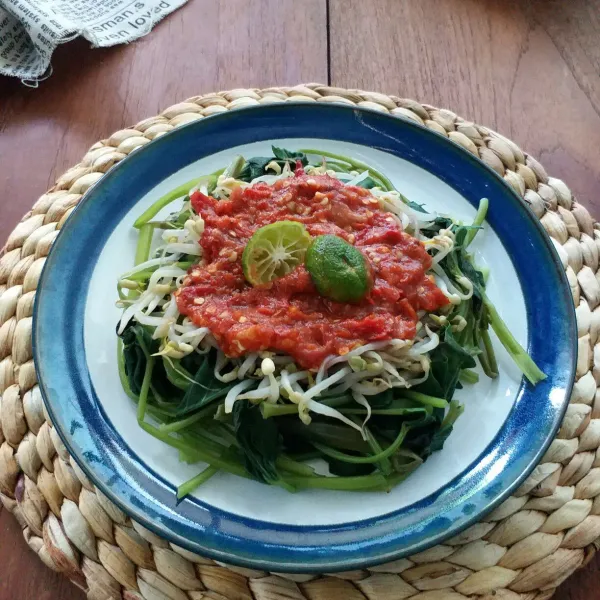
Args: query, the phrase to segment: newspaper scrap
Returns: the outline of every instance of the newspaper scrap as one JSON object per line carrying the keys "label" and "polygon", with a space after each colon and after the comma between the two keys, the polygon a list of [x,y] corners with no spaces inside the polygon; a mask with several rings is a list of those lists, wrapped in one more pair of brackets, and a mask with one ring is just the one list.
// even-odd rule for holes
{"label": "newspaper scrap", "polygon": [[0,0],[0,74],[17,77],[26,82],[35,83],[51,75],[50,60],[56,47],[81,35],[91,42],[94,47],[105,47],[132,41],[149,33],[157,22],[187,2],[186,0],[14,0]]}

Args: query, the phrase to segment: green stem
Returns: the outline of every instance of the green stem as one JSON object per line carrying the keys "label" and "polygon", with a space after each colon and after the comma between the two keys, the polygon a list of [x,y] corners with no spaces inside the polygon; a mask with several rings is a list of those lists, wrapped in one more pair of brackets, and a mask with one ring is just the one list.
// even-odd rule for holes
{"label": "green stem", "polygon": [[157,220],[158,221],[149,221],[145,224],[149,225],[153,225],[155,229],[164,230],[178,229],[174,222]]}
{"label": "green stem", "polygon": [[[264,402],[260,406],[262,414],[265,419],[289,415],[298,414],[298,406],[295,404],[272,404]],[[382,409],[372,409],[371,412],[374,415],[404,415],[408,412],[414,411],[417,407],[393,407]],[[338,408],[342,414],[349,415],[366,415],[368,411],[364,408]],[[323,404],[330,406],[335,406],[335,404],[330,403],[326,400],[318,400]],[[438,406],[441,408],[445,408],[449,405],[444,400],[445,404]],[[430,406],[437,406],[439,402]],[[418,410],[423,410],[420,406]],[[435,400],[442,400],[436,398]]]}
{"label": "green stem", "polygon": [[485,293],[482,299],[487,309],[490,323],[499,340],[513,359],[515,363],[523,373],[528,380],[534,385],[546,378],[546,376],[539,368],[532,359],[516,340]]}
{"label": "green stem", "polygon": [[[139,404],[139,397],[131,390],[125,369],[123,349],[123,344],[121,339],[118,339],[118,350],[117,354],[118,368],[118,372],[121,384],[127,396],[137,404]],[[155,419],[159,420],[173,417],[167,410],[147,404],[145,409],[147,413],[152,415]],[[155,399],[158,395],[154,390],[152,384],[150,384],[150,389]]]}
{"label": "green stem", "polygon": [[135,259],[135,266],[147,261],[149,257],[154,230],[154,225],[145,224],[140,229],[136,250]]}
{"label": "green stem", "polygon": [[444,429],[448,427],[453,425],[458,418],[464,411],[464,407],[461,403],[456,400],[452,400],[448,411],[444,418],[441,425],[441,429]]}
{"label": "green stem", "polygon": [[175,359],[163,355],[162,359],[167,378],[172,385],[186,392],[192,384],[193,378],[191,374],[185,369],[181,365],[179,361],[177,361],[177,367],[175,364]]}
{"label": "green stem", "polygon": [[486,355],[490,373],[485,373],[492,378],[496,378],[499,372],[496,358],[489,333],[488,328],[480,330],[480,336],[484,347],[484,351]]}
{"label": "green stem", "polygon": [[448,403],[445,399],[439,398],[414,391],[406,390],[402,390],[401,395],[409,399],[419,402],[419,403],[437,408],[448,408]]}
{"label": "green stem", "polygon": [[[241,463],[238,448],[228,448],[229,440],[217,440],[209,438],[200,431],[196,431],[182,434],[180,440],[187,446],[180,449],[180,455],[189,463],[203,462],[217,467],[222,470],[235,474],[240,475],[239,467],[247,478],[251,478]],[[301,474],[310,476],[314,472],[309,467],[305,468],[291,459],[280,456],[281,464],[277,461],[278,466],[293,470]],[[269,483],[283,488],[290,492],[296,492],[295,488],[282,478]],[[163,434],[162,429],[157,431]],[[230,461],[235,460],[237,464]]]}
{"label": "green stem", "polygon": [[229,446],[238,447],[238,442],[234,434],[230,428],[223,424],[218,422],[213,422],[213,428],[215,432],[223,442]]}
{"label": "green stem", "polygon": [[232,462],[222,457],[216,456],[199,448],[191,446],[185,441],[162,432],[154,426],[144,421],[139,423],[141,428],[154,437],[168,445],[186,453],[194,453],[198,457],[198,461],[204,462],[221,470],[246,478],[251,478],[242,465]]}
{"label": "green stem", "polygon": [[122,340],[118,338],[117,350],[118,372],[121,384],[127,396],[138,404],[139,398],[131,389],[127,375],[125,371],[125,362],[124,357],[123,344]]}
{"label": "green stem", "polygon": [[204,483],[218,472],[218,469],[212,466],[209,466],[199,474],[180,485],[177,490],[177,499],[180,500],[192,492],[197,488]]}
{"label": "green stem", "polygon": [[498,375],[493,372],[490,366],[487,355],[483,350],[477,357],[484,373],[489,378],[493,379]]}
{"label": "green stem", "polygon": [[490,274],[490,268],[484,265],[480,265],[476,267],[480,272],[482,274],[484,281],[485,284],[487,284]]}
{"label": "green stem", "polygon": [[168,419],[172,420],[177,417],[177,410],[176,405],[177,398],[171,396],[170,400],[166,400],[163,396],[158,390],[153,382],[151,382],[150,387],[150,392],[149,397],[157,403],[161,411]]}
{"label": "green stem", "polygon": [[[214,454],[218,456],[223,456],[223,453],[229,451],[229,445],[226,441],[214,439],[207,436],[200,430],[196,430],[196,431],[180,434],[179,438],[189,444],[191,448],[198,450],[202,453],[206,451]],[[194,450],[191,449],[189,459],[194,458]],[[198,462],[203,459],[197,457],[193,462]]]}
{"label": "green stem", "polygon": [[330,161],[327,161],[327,167],[329,168],[331,167],[335,172],[349,173],[352,167],[348,165],[344,165],[343,163],[333,160]]}
{"label": "green stem", "polygon": [[315,472],[313,468],[284,455],[280,455],[276,461],[276,466],[281,469],[295,475],[310,477],[314,476]]}
{"label": "green stem", "polygon": [[137,412],[137,416],[138,422],[142,422],[145,416],[150,386],[155,359],[150,356],[147,360],[138,403]]}
{"label": "green stem", "polygon": [[[379,455],[383,454],[383,449],[369,428],[365,424],[364,429],[367,441],[375,455]],[[389,458],[384,458],[376,463],[378,467],[384,476],[388,476],[393,472],[393,468]],[[353,420],[358,424],[360,424],[357,419]]]}
{"label": "green stem", "polygon": [[459,376],[461,381],[468,384],[474,384],[479,381],[479,377],[478,373],[469,369],[462,369]]}
{"label": "green stem", "polygon": [[[260,408],[264,419],[275,417],[296,414],[298,413],[298,405],[292,403],[282,404],[273,404],[266,402],[262,402]],[[319,402],[331,407],[337,408],[353,401],[350,396],[343,395],[326,398],[319,398]],[[360,415],[365,413],[356,413]]]}
{"label": "green stem", "polygon": [[261,413],[264,419],[281,416],[296,414],[298,413],[298,405],[294,404],[273,404],[264,402],[260,404]]}
{"label": "green stem", "polygon": [[[371,409],[371,415],[397,416],[401,416],[413,413],[417,411],[421,412],[425,410],[427,412],[427,407],[410,408],[406,407],[391,407],[393,408],[379,409]],[[339,411],[345,415],[366,415],[368,411],[363,408],[340,408]]]}
{"label": "green stem", "polygon": [[223,173],[224,168],[212,174],[193,179],[177,187],[160,198],[149,207],[134,223],[134,227],[139,229],[146,224],[152,219],[164,208],[176,200],[187,195],[192,187],[198,185],[201,181],[206,180],[207,182]]}
{"label": "green stem", "polygon": [[392,444],[377,454],[369,456],[356,456],[345,453],[315,441],[311,442],[313,446],[327,456],[345,462],[356,464],[371,464],[380,462],[392,456],[396,450],[400,447],[407,433],[408,429],[404,424],[400,429],[400,431]]}
{"label": "green stem", "polygon": [[227,167],[224,172],[224,175],[228,177],[237,178],[240,174],[243,169],[246,162],[245,158],[241,155],[237,155]]}
{"label": "green stem", "polygon": [[[485,219],[489,206],[489,202],[487,198],[481,198],[478,209],[474,220],[472,224],[473,227],[480,227],[483,223]],[[464,244],[464,248],[468,247],[475,237],[479,229],[475,229],[471,229],[467,232]]]}
{"label": "green stem", "polygon": [[395,188],[389,179],[384,175],[364,162],[334,153],[313,149],[301,149],[300,152],[304,152],[306,154],[310,154],[327,157],[347,163],[357,170],[367,170],[373,179],[377,179],[382,183],[384,188],[388,191],[394,190]]}
{"label": "green stem", "polygon": [[363,476],[337,477],[314,476],[312,477],[286,476],[285,481],[297,488],[303,488],[354,491],[378,489],[388,484],[384,476],[378,473],[369,475]]}
{"label": "green stem", "polygon": [[164,208],[176,200],[187,195],[192,187],[198,184],[204,178],[200,177],[189,181],[183,184],[161,197],[148,208],[134,223],[135,228],[139,229],[146,224],[152,219]]}

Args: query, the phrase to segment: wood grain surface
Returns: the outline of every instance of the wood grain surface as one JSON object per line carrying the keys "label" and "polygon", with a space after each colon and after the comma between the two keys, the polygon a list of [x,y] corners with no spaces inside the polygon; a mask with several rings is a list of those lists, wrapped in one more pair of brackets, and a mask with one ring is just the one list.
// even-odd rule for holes
{"label": "wood grain surface", "polygon": [[58,48],[52,60],[54,74],[37,89],[26,88],[15,79],[0,78],[0,239],[4,239],[33,201],[46,190],[62,172],[80,160],[91,144],[117,130],[156,114],[166,107],[196,94],[240,87],[264,87],[327,80],[327,25],[325,0],[256,0],[250,9],[247,0],[193,0],[158,24],[150,34],[133,43],[105,49],[90,49],[90,42],[80,39]]}
{"label": "wood grain surface", "polygon": [[600,0],[536,0],[531,2],[500,0],[428,0],[400,2],[393,0],[366,2],[359,0],[330,0],[331,78],[334,85],[372,89],[411,98],[440,107],[449,108],[460,115],[491,127],[513,140],[522,148],[536,156],[553,176],[565,179],[576,194],[596,215],[600,215],[600,47]]}
{"label": "wood grain surface", "polygon": [[[552,175],[562,178],[598,218],[600,213],[600,0],[302,0],[220,0],[194,0],[165,19],[148,36],[130,45],[91,50],[86,41],[78,40],[59,48],[53,59],[54,75],[37,89],[28,89],[16,81],[0,77],[0,239],[5,239],[19,218],[64,170],[79,160],[91,143],[190,95],[222,89],[318,81],[344,87],[358,87],[396,94],[454,110],[458,114],[493,127],[539,158]],[[48,570],[23,542],[19,526],[5,510],[0,515],[0,600],[78,600],[86,596],[64,579]],[[600,560],[595,559],[560,588],[556,600],[600,600],[599,572]]]}

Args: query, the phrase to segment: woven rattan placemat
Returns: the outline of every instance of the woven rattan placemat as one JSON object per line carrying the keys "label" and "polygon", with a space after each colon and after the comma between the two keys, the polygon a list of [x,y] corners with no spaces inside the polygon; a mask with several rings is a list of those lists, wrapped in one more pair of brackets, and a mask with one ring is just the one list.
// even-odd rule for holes
{"label": "woven rattan placemat", "polygon": [[[11,234],[0,256],[0,499],[22,526],[25,540],[47,566],[61,572],[88,591],[89,600],[118,599],[307,600],[461,600],[474,597],[489,600],[542,600],[550,597],[556,587],[595,553],[594,541],[600,536],[600,400],[597,385],[600,378],[600,278],[599,267],[600,229],[562,181],[548,176],[542,166],[514,143],[487,128],[468,122],[451,112],[394,96],[311,84],[294,87],[228,91],[193,97],[93,145],[80,163],[61,176],[53,188],[41,197]],[[70,456],[47,418],[35,376],[31,343],[33,299],[42,267],[58,231],[86,190],[129,153],[175,127],[200,118],[245,106],[287,101],[336,102],[359,105],[418,122],[463,146],[500,174],[530,206],[554,242],[566,270],[577,311],[579,346],[577,380],[562,427],[538,467],[516,493],[479,523],[441,545],[416,555],[371,569],[322,576],[273,574],[228,566],[197,556],[166,542],[129,519],[91,484]]]}

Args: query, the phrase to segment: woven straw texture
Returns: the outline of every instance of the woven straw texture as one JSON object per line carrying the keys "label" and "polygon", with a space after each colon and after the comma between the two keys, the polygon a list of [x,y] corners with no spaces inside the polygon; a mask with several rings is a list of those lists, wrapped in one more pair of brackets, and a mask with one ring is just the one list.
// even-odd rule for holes
{"label": "woven straw texture", "polygon": [[[466,600],[543,600],[551,597],[556,587],[594,555],[600,532],[600,288],[600,228],[561,180],[549,177],[541,165],[511,141],[486,128],[464,120],[451,112],[394,96],[311,84],[288,88],[231,91],[193,97],[93,145],[80,163],[60,177],[53,188],[39,199],[10,236],[0,256],[0,499],[21,525],[26,542],[48,567],[61,572],[86,591],[90,600],[120,599],[221,600]],[[567,274],[577,313],[579,343],[576,384],[562,427],[537,468],[516,493],[479,523],[441,545],[407,558],[369,569],[323,576],[274,574],[227,566],[190,553],[154,535],[130,519],[97,490],[71,458],[46,415],[33,366],[31,341],[33,301],[42,267],[57,233],[83,194],[123,157],[179,125],[234,108],[287,101],[351,103],[415,121],[458,143],[496,171],[528,203],[555,244]]]}

